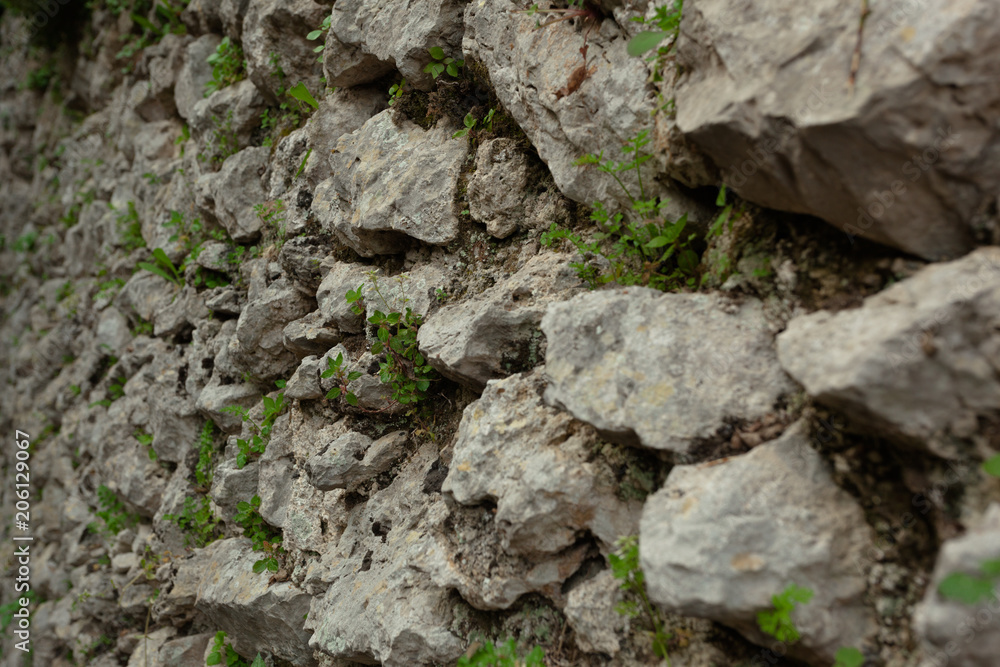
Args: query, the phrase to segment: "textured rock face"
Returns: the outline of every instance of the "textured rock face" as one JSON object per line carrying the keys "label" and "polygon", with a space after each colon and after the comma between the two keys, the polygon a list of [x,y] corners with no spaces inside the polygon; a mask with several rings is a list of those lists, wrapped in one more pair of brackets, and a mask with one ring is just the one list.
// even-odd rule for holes
{"label": "textured rock face", "polygon": [[609,545],[621,534],[629,534],[634,525],[636,508],[618,499],[612,473],[588,462],[589,452],[597,443],[595,433],[567,415],[544,405],[541,396],[544,386],[540,372],[489,383],[480,400],[466,408],[455,444],[451,467],[442,490],[453,495],[460,504],[475,504],[492,497],[497,503],[496,518],[505,550],[511,553],[532,556],[557,552],[573,544],[580,530],[587,529]]}
{"label": "textured rock face", "polygon": [[269,157],[269,150],[265,148],[248,148],[227,158],[219,172],[202,175],[196,184],[200,209],[218,219],[233,239],[238,242],[247,242],[255,240],[259,236],[263,223],[253,207],[263,202],[265,195],[260,179]]}
{"label": "textured rock face", "polygon": [[252,372],[262,378],[271,379],[285,376],[295,365],[295,356],[284,346],[283,331],[288,323],[301,317],[311,310],[312,306],[309,299],[292,287],[286,279],[281,278],[267,287],[258,298],[250,300],[242,312],[230,348],[235,365],[246,372]]}
{"label": "textured rock face", "polygon": [[[1000,150],[1000,135],[978,116],[998,103],[1000,93],[987,76],[1000,64],[1000,7],[988,1],[910,3],[900,2],[873,7],[864,25],[863,52],[853,91],[845,71],[857,43],[858,8],[831,0],[815,3],[775,2],[751,6],[736,0],[711,0],[686,10],[678,60],[690,72],[677,89],[678,127],[717,162],[727,183],[745,197],[764,206],[815,215],[850,233],[933,259],[959,255],[971,249],[970,222],[978,207],[995,196],[1000,178],[995,156]],[[774,40],[775,29],[789,38]]]}
{"label": "textured rock face", "polygon": [[1000,310],[1000,248],[983,248],[958,261],[934,265],[866,300],[861,308],[833,313],[823,311],[793,319],[778,339],[779,358],[788,372],[816,399],[839,408],[863,425],[872,427],[906,445],[949,451],[949,437],[969,437],[969,422],[994,410],[1000,397],[1000,340],[996,332],[997,314]]}
{"label": "textured rock face", "polygon": [[467,139],[452,139],[447,129],[439,128],[426,131],[406,120],[397,127],[388,111],[377,115],[356,132],[341,138],[330,161],[334,176],[317,186],[313,206],[322,224],[336,234],[340,240],[362,256],[399,252],[405,235],[432,244],[446,244],[457,236],[459,223],[454,206],[458,175],[467,150]]}
{"label": "textured rock face", "polygon": [[983,565],[989,561],[996,561],[1000,539],[1000,505],[994,503],[983,518],[982,525],[963,536],[945,542],[942,547],[924,598],[914,615],[916,629],[925,645],[928,658],[932,660],[946,660],[957,667],[985,667],[994,663],[1000,651],[1000,633],[994,620],[1000,604],[995,589],[992,594],[972,605],[944,597],[938,589],[945,577],[958,573],[978,578],[984,577]]}
{"label": "textured rock face", "polygon": [[455,306],[445,306],[428,318],[418,333],[419,348],[432,365],[444,375],[480,391],[489,379],[498,379],[507,375],[512,364],[533,364],[538,361],[541,342],[539,326],[547,304],[572,292],[579,282],[564,256],[550,255],[533,258],[519,271],[508,279],[487,291],[480,297]]}
{"label": "textured rock face", "polygon": [[310,29],[319,27],[328,11],[325,7],[310,0],[250,0],[243,23],[242,47],[246,56],[247,75],[257,88],[275,100],[283,82],[274,74],[276,67],[272,59],[273,53],[279,68],[284,72],[288,88],[302,81],[310,91],[320,91],[320,66],[313,51],[314,44],[305,38]]}
{"label": "textured rock face", "polygon": [[[545,371],[549,384],[544,397],[614,439],[682,455],[698,441],[712,437],[729,419],[755,420],[771,411],[779,397],[793,388],[777,366],[772,334],[759,305],[751,301],[739,306],[714,295],[663,294],[646,288],[630,288],[581,295],[549,306],[540,325],[548,341]],[[669,322],[669,327],[650,326],[654,322]]]}
{"label": "textured rock face", "polygon": [[830,662],[841,646],[860,646],[875,629],[873,614],[863,603],[865,580],[853,565],[875,537],[856,502],[834,484],[817,453],[810,448],[804,423],[795,425],[779,439],[717,465],[675,466],[663,487],[645,505],[640,526],[640,557],[651,599],[670,611],[714,620],[732,626],[752,640],[763,643],[769,639],[757,628],[756,613],[770,607],[771,598],[793,583],[814,591],[811,603],[799,605],[791,616],[803,639],[788,652],[804,659]]}
{"label": "textured rock face", "polygon": [[431,60],[428,48],[441,47],[448,55],[460,58],[462,31],[462,14],[465,3],[461,0],[431,0],[422,4],[418,12],[411,5],[393,0],[343,0],[334,4],[331,23],[324,54],[324,69],[329,85],[350,86],[371,82],[396,69],[412,84],[426,90],[432,89],[432,77],[422,70]]}

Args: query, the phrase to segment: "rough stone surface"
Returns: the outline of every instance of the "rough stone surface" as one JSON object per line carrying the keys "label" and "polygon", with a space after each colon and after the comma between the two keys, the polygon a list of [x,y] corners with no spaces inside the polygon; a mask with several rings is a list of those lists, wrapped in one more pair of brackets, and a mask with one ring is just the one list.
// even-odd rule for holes
{"label": "rough stone surface", "polygon": [[778,338],[778,352],[782,365],[814,397],[847,413],[855,420],[909,446],[926,447],[944,453],[952,450],[950,439],[968,435],[967,423],[992,412],[1000,400],[1000,340],[996,327],[1000,303],[1000,248],[991,247],[978,250],[959,260],[931,266],[866,300],[861,308],[834,313],[823,311],[795,318]]}
{"label": "rough stone surface", "polygon": [[237,368],[253,373],[266,381],[285,376],[295,366],[296,358],[284,345],[284,329],[288,323],[301,317],[312,309],[312,301],[293,288],[285,278],[281,278],[268,286],[257,299],[251,299],[241,313],[235,335],[230,344],[233,361]]}
{"label": "rough stone surface", "polygon": [[[685,13],[678,63],[689,72],[676,89],[677,126],[721,167],[724,181],[749,200],[768,207],[816,215],[852,234],[888,244],[915,254],[938,259],[962,254],[972,248],[971,220],[981,206],[995,197],[1000,178],[994,157],[1000,150],[1000,134],[980,121],[979,114],[1000,102],[1000,93],[987,77],[1000,61],[1000,52],[994,47],[1000,34],[1000,8],[990,1],[970,1],[955,5],[942,1],[923,5],[891,3],[872,8],[864,26],[864,50],[853,90],[844,71],[857,43],[858,11],[853,7],[831,0],[805,5],[785,1],[750,7],[735,0],[711,0]],[[774,28],[790,37],[774,40]]]}
{"label": "rough stone surface", "polygon": [[982,564],[987,561],[995,561],[1000,555],[1000,505],[993,503],[983,518],[982,524],[963,536],[946,541],[942,546],[924,598],[915,611],[914,621],[917,632],[925,645],[927,657],[933,661],[943,658],[956,667],[986,667],[994,663],[1000,651],[1000,629],[986,619],[995,618],[998,601],[996,593],[975,605],[969,605],[943,596],[937,591],[944,578],[955,573],[978,577],[983,577]]}
{"label": "rough stone surface", "polygon": [[360,333],[364,328],[364,314],[355,313],[346,300],[347,292],[356,290],[364,283],[370,283],[366,269],[350,263],[335,263],[323,279],[316,293],[316,297],[319,308],[325,319],[338,329],[347,333]]}
{"label": "rough stone surface", "polygon": [[327,8],[310,0],[250,0],[243,21],[242,45],[246,59],[247,75],[257,88],[265,93],[272,101],[277,100],[277,94],[283,83],[273,73],[276,67],[272,61],[272,54],[277,55],[277,65],[285,74],[286,88],[301,82],[315,95],[323,88],[320,82],[321,67],[313,50],[315,43],[306,39],[309,30],[320,25],[328,12]]}
{"label": "rough stone surface", "polygon": [[457,236],[459,227],[454,202],[461,165],[466,155],[467,139],[452,139],[449,129],[440,127],[426,131],[408,121],[396,126],[389,111],[376,115],[359,130],[341,138],[330,160],[334,175],[316,187],[312,206],[324,227],[335,233],[340,240],[362,256],[396,253],[403,249],[406,236],[431,244],[447,244]]}
{"label": "rough stone surface", "polygon": [[218,35],[206,34],[191,42],[186,48],[184,62],[177,76],[174,92],[176,108],[180,116],[186,120],[191,120],[194,114],[195,106],[204,99],[205,85],[212,80],[212,66],[207,63],[207,58],[214,53],[221,39]]}
{"label": "rough stone surface", "polygon": [[419,11],[414,11],[410,5],[389,0],[342,0],[334,5],[331,25],[323,54],[325,75],[329,85],[349,87],[374,81],[395,69],[412,84],[426,91],[433,88],[431,75],[423,72],[424,66],[432,60],[427,50],[432,47],[442,48],[450,56],[460,58],[462,35],[462,14],[465,3],[461,0],[431,0],[422,4]]}
{"label": "rough stone surface", "polygon": [[528,162],[526,156],[517,150],[515,141],[507,139],[494,139],[483,143],[478,149],[476,159],[476,170],[468,184],[468,194],[470,215],[476,221],[485,223],[490,234],[498,238],[505,238],[517,230],[519,221],[523,216],[523,192],[529,184]]}
{"label": "rough stone surface", "polygon": [[[548,403],[562,407],[611,438],[683,455],[699,440],[710,438],[730,419],[754,420],[770,412],[781,395],[790,392],[793,386],[777,365],[772,333],[758,301],[736,305],[719,296],[700,294],[665,294],[646,288],[632,288],[583,294],[549,306],[540,326],[547,337],[546,372],[549,383],[545,396]],[[670,323],[670,327],[651,327],[654,322]]]}
{"label": "rough stone surface", "polygon": [[407,435],[405,431],[398,431],[389,434],[375,441],[363,434],[351,432],[342,436],[328,445],[317,454],[305,462],[305,467],[310,483],[321,491],[344,489],[351,491],[358,485],[386,471],[400,455],[407,442]]}
{"label": "rough stone surface", "polygon": [[713,620],[732,626],[753,641],[766,645],[770,638],[758,629],[755,613],[771,607],[771,598],[793,583],[813,590],[811,603],[798,606],[791,615],[802,641],[789,647],[789,654],[809,660],[830,662],[840,646],[861,646],[875,629],[873,612],[864,605],[865,580],[855,564],[875,538],[858,504],[835,485],[818,454],[810,448],[806,426],[798,422],[780,438],[718,465],[708,464],[674,467],[664,487],[646,502],[640,526],[640,558],[650,598],[670,611]]}
{"label": "rough stone surface", "polygon": [[445,376],[481,391],[488,380],[506,377],[514,365],[532,367],[539,361],[542,339],[539,327],[547,305],[572,293],[580,282],[568,264],[568,258],[562,255],[546,254],[530,259],[521,270],[475,299],[453,306],[445,306],[428,318],[417,334],[419,346],[429,363]]}
{"label": "rough stone surface", "polygon": [[634,530],[638,507],[619,500],[613,473],[588,460],[591,449],[599,442],[594,432],[568,415],[542,403],[543,382],[540,372],[489,382],[480,399],[465,409],[455,443],[451,466],[442,490],[464,504],[477,504],[489,498],[497,502],[496,520],[504,549],[510,553],[531,556],[557,552],[575,543],[580,530],[588,530],[609,545],[619,536]]}
{"label": "rough stone surface", "polygon": [[614,656],[620,651],[621,645],[620,635],[624,629],[625,618],[615,610],[615,605],[624,598],[620,588],[620,582],[614,578],[610,570],[604,570],[594,577],[581,583],[568,594],[565,610],[567,621],[576,633],[576,641],[581,650],[588,652],[598,652]]}
{"label": "rough stone surface", "polygon": [[197,195],[199,207],[207,214],[218,220],[234,240],[240,243],[252,242],[259,237],[263,222],[254,210],[255,206],[264,202],[265,196],[260,177],[267,164],[270,150],[262,147],[245,149],[227,158],[219,172],[201,175],[197,183]]}

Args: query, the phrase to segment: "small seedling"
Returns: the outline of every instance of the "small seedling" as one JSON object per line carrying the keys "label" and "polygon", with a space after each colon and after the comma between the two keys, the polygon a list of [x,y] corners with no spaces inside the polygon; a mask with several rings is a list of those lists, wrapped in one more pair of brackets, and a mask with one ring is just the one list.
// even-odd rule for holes
{"label": "small seedling", "polygon": [[993,456],[982,464],[982,468],[985,472],[994,477],[1000,478],[1000,454],[998,454]]}
{"label": "small seedling", "polygon": [[756,613],[758,625],[763,632],[784,643],[792,644],[800,640],[800,635],[791,618],[791,614],[797,605],[808,603],[815,593],[810,589],[791,584],[780,594],[772,596],[772,609]]}
{"label": "small seedling", "polygon": [[155,264],[144,262],[139,262],[137,267],[149,271],[173,283],[179,287],[182,287],[184,283],[183,277],[167,256],[163,249],[157,248],[152,252]]}
{"label": "small seedling", "polygon": [[226,36],[217,47],[215,52],[207,58],[207,63],[213,66],[213,80],[206,83],[204,97],[208,97],[213,93],[239,81],[245,77],[246,64],[241,46]]}
{"label": "small seedling", "polygon": [[139,443],[147,448],[148,453],[150,460],[156,461],[158,457],[152,445],[155,436],[145,433],[142,429],[138,429],[134,434]]}
{"label": "small seedling", "polygon": [[311,148],[307,150],[307,151],[301,162],[299,167],[294,177],[293,176],[293,181],[297,179],[301,174],[303,172],[307,162],[312,152]]}
{"label": "small seedling", "polygon": [[307,104],[314,109],[318,109],[318,103],[303,83],[299,82],[298,84],[288,91],[288,95],[299,101]]}
{"label": "small seedling", "polygon": [[664,39],[671,38],[671,44],[666,48],[667,52],[677,40],[683,8],[683,0],[674,0],[672,4],[658,7],[654,16],[650,20],[640,17],[632,18],[633,21],[656,26],[658,30],[644,31],[639,33],[629,41],[627,48],[628,54],[634,57],[641,56],[659,45]]}
{"label": "small seedling", "polygon": [[206,660],[206,665],[210,667],[216,665],[224,665],[227,667],[265,667],[265,664],[260,654],[258,653],[252,663],[248,666],[246,662],[232,647],[226,640],[226,634],[223,630],[216,633],[213,643],[213,647]]}
{"label": "small seedling", "polygon": [[274,420],[280,415],[284,408],[284,393],[279,393],[275,399],[265,396],[263,400],[263,416],[259,424],[251,417],[246,409],[240,406],[231,406],[224,408],[223,412],[240,416],[244,422],[249,423],[252,432],[250,439],[237,438],[237,442],[239,451],[236,458],[238,469],[242,469],[247,463],[263,454],[269,441]]}
{"label": "small seedling", "polygon": [[470,131],[474,128],[477,123],[477,121],[471,113],[468,113],[463,120],[464,128],[455,132],[452,136],[452,138],[458,138],[467,136]]}
{"label": "small seedling", "polygon": [[424,67],[423,71],[430,74],[435,81],[442,73],[447,72],[452,78],[458,78],[461,68],[464,67],[464,60],[446,57],[442,48],[438,47],[431,47],[428,51],[433,60]]}
{"label": "small seedling", "polygon": [[251,540],[253,552],[263,551],[265,556],[254,563],[253,572],[258,574],[266,570],[277,572],[286,550],[281,547],[282,539],[281,535],[265,523],[259,511],[261,500],[258,495],[254,495],[249,502],[243,500],[237,504],[237,513],[234,517],[234,521],[244,529],[244,535]]}
{"label": "small seedling", "polygon": [[100,485],[97,490],[98,503],[101,509],[95,512],[96,516],[104,521],[105,531],[111,535],[117,535],[123,529],[134,526],[139,522],[139,516],[129,511],[113,491],[106,486]]}
{"label": "small seedling", "polygon": [[[326,32],[330,30],[332,19],[332,14],[326,16],[319,28],[308,33],[307,40],[314,41],[322,38]],[[321,54],[325,48],[325,44],[320,44],[313,49],[314,53]],[[317,62],[322,62],[322,57],[321,55],[317,58]]]}
{"label": "small seedling", "polygon": [[347,384],[361,377],[362,373],[355,371],[347,373],[342,369],[343,357],[343,353],[338,353],[337,359],[332,359],[328,358],[328,367],[322,374],[322,379],[334,377],[336,384],[326,395],[327,399],[336,399],[343,394],[347,403],[352,406],[358,406],[358,400],[355,394],[347,390]]}
{"label": "small seedling", "polygon": [[492,641],[487,641],[473,653],[460,657],[456,667],[544,667],[544,651],[540,646],[536,646],[526,654],[523,661],[518,660],[516,639],[510,638],[506,643],[495,646]]}
{"label": "small seedling", "polygon": [[349,290],[346,294],[346,302],[351,305],[351,309],[355,314],[359,315],[365,312],[362,305],[363,299],[362,291],[364,286],[364,282],[355,290]]}
{"label": "small seedling", "polygon": [[864,654],[856,648],[852,647],[841,647],[835,655],[835,662],[833,667],[862,667],[865,661]]}
{"label": "small seedling", "polygon": [[399,83],[391,86],[389,90],[389,98],[388,105],[393,106],[403,94],[406,83],[406,79],[404,77]]}
{"label": "small seedling", "polygon": [[968,605],[974,605],[993,597],[996,583],[1000,576],[1000,559],[983,561],[980,565],[982,576],[956,572],[948,575],[939,584],[938,591],[943,597],[961,602]]}
{"label": "small seedling", "polygon": [[183,510],[178,514],[164,514],[163,519],[174,523],[185,532],[185,545],[201,549],[222,536],[222,523],[211,511],[210,502],[207,496],[200,496],[200,499],[188,496],[185,500]]}
{"label": "small seedling", "polygon": [[669,666],[668,646],[671,635],[665,629],[663,620],[657,608],[652,605],[645,590],[644,574],[639,565],[639,550],[638,535],[620,537],[616,542],[617,552],[609,554],[608,558],[614,577],[621,581],[620,588],[632,596],[616,605],[616,612],[634,619],[644,611],[651,627],[652,647],[655,655],[666,660]]}

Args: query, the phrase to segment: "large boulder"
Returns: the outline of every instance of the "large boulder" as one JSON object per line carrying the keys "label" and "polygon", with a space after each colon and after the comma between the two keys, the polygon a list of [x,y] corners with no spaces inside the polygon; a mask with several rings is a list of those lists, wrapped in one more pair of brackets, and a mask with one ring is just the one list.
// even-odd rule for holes
{"label": "large boulder", "polygon": [[324,52],[324,71],[329,85],[349,87],[374,81],[396,69],[413,85],[428,91],[434,86],[431,75],[422,70],[432,60],[428,52],[430,47],[440,47],[451,57],[461,58],[463,0],[431,0],[416,4],[394,0],[341,0],[333,6],[332,19]]}
{"label": "large boulder", "polygon": [[647,288],[633,288],[586,293],[549,306],[540,325],[547,339],[546,374],[550,383],[545,393],[546,401],[567,410],[577,418],[591,424],[610,439],[684,455],[698,442],[710,439],[731,420],[756,420],[773,411],[778,398],[794,389],[776,361],[772,333],[759,301],[731,302],[720,296],[704,294],[666,294]]}
{"label": "large boulder", "polygon": [[[1000,6],[988,0],[954,3],[943,0],[920,3],[872,3],[870,15],[863,19],[857,6],[835,0],[801,3],[784,0],[750,4],[737,0],[710,0],[686,6],[677,60],[685,75],[676,90],[677,123],[680,129],[718,164],[725,182],[749,200],[768,207],[818,216],[847,232],[933,259],[957,256],[972,248],[971,219],[1000,189],[1000,130],[981,119],[992,116],[1000,95],[991,75],[1000,65]],[[860,66],[852,86],[849,68],[856,48],[860,48]]]}
{"label": "large boulder", "polygon": [[932,265],[866,300],[860,308],[833,313],[822,311],[794,318],[777,340],[778,356],[783,366],[814,398],[848,414],[857,424],[871,428],[903,445],[947,453],[953,449],[949,443],[953,437],[970,437],[976,428],[976,417],[989,415],[1000,402],[1000,336],[997,329],[1000,298],[1000,247],[982,248],[955,262]]}
{"label": "large boulder", "polygon": [[425,131],[408,120],[396,125],[389,110],[372,118],[359,130],[341,138],[331,159],[333,175],[318,186],[312,206],[322,225],[334,233],[340,240],[362,256],[396,253],[405,248],[405,239],[409,237],[434,245],[444,245],[458,237],[459,223],[454,204],[461,167],[467,153],[468,139],[451,139],[452,130],[443,126]]}
{"label": "large boulder", "polygon": [[798,422],[779,439],[759,446],[746,455],[708,464],[675,466],[662,489],[647,500],[640,524],[640,560],[650,598],[670,612],[714,620],[735,628],[754,642],[769,645],[774,641],[758,628],[757,613],[772,608],[772,598],[793,584],[813,591],[812,601],[797,606],[791,617],[802,639],[786,648],[793,657],[830,665],[837,650],[844,646],[860,647],[876,630],[873,611],[864,605],[865,575],[853,565],[875,538],[857,502],[834,484],[820,456],[810,446],[806,424]]}

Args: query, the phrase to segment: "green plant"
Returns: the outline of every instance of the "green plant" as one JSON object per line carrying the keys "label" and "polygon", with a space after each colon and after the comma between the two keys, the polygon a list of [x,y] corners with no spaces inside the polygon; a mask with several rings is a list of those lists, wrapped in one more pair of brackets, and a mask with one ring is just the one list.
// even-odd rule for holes
{"label": "green plant", "polygon": [[226,37],[218,45],[215,52],[208,57],[207,61],[213,68],[212,73],[213,79],[205,84],[204,97],[208,97],[213,93],[239,81],[245,78],[246,61],[240,44]]}
{"label": "green plant", "polygon": [[199,439],[197,444],[199,456],[195,471],[195,475],[198,486],[206,492],[211,485],[214,472],[213,463],[215,448],[214,435],[216,426],[212,420],[207,420],[202,429],[199,435]]}
{"label": "green plant", "polygon": [[32,230],[21,235],[12,243],[11,248],[14,252],[21,253],[29,253],[34,251],[38,235],[37,231]]}
{"label": "green plant", "polygon": [[239,656],[228,642],[226,642],[226,634],[223,630],[216,633],[213,642],[213,647],[206,660],[206,665],[210,667],[216,665],[224,665],[227,667],[265,667],[265,664],[260,654],[258,653],[250,666]]}
{"label": "green plant", "polygon": [[334,377],[336,384],[326,395],[326,399],[336,399],[343,394],[347,403],[353,406],[358,406],[358,400],[355,394],[347,390],[347,384],[361,377],[362,373],[355,371],[348,373],[341,368],[343,361],[343,354],[339,353],[335,360],[328,358],[328,367],[322,374],[322,379]]}
{"label": "green plant", "polygon": [[[419,352],[417,344],[417,334],[424,317],[405,306],[403,313],[391,310],[375,275],[370,273],[373,291],[389,313],[376,309],[367,321],[375,327],[377,341],[372,344],[370,351],[375,357],[384,353],[385,360],[379,362],[379,376],[383,384],[389,384],[393,391],[392,400],[402,404],[414,403],[425,399],[431,382],[436,379],[436,372]],[[357,290],[347,293],[347,299],[354,309],[362,308],[359,303],[363,283]],[[400,275],[399,279],[401,292],[404,278]]]}
{"label": "green plant", "polygon": [[980,564],[981,576],[956,572],[948,575],[939,583],[938,592],[945,598],[956,600],[965,604],[972,605],[993,597],[997,580],[1000,579],[1000,559],[986,560]]}
{"label": "green plant", "polygon": [[123,529],[134,526],[138,523],[139,518],[136,514],[129,512],[125,506],[113,491],[104,485],[100,485],[97,490],[98,503],[101,509],[95,512],[96,516],[104,521],[106,532],[112,535],[117,535]]}
{"label": "green plant", "polygon": [[833,667],[862,667],[865,661],[864,654],[856,648],[852,647],[841,647],[835,655],[835,662]]}
{"label": "green plant", "polygon": [[307,104],[314,109],[318,109],[318,103],[307,88],[301,81],[295,86],[286,92],[287,94],[300,102]]}
{"label": "green plant", "polygon": [[128,253],[136,249],[146,247],[145,241],[142,235],[141,224],[135,205],[133,201],[129,201],[127,205],[127,211],[119,214],[117,217],[117,226],[120,236],[120,244]]}
{"label": "green plant", "polygon": [[657,608],[652,605],[645,590],[644,574],[639,564],[639,548],[638,535],[620,537],[616,542],[617,552],[608,554],[613,576],[621,582],[620,588],[632,596],[616,605],[616,609],[620,614],[633,618],[638,616],[644,611],[651,628],[652,646],[655,655],[666,660],[669,666],[668,646],[671,636],[665,629],[663,620]]}
{"label": "green plant", "polygon": [[150,322],[137,315],[137,321],[135,325],[131,330],[132,337],[145,336],[152,336],[154,330],[152,322]]}
{"label": "green plant", "polygon": [[191,497],[189,496],[185,498],[184,506],[180,514],[164,514],[163,519],[174,523],[185,532],[185,545],[203,548],[223,535],[221,522],[212,512],[208,496]]}
{"label": "green plant", "polygon": [[208,160],[214,163],[221,163],[239,151],[239,141],[237,133],[233,128],[233,112],[231,108],[227,113],[225,120],[221,120],[216,116],[211,117],[213,130],[210,137],[206,143],[206,150],[198,155],[199,162]]}
{"label": "green plant", "polygon": [[98,290],[95,294],[95,299],[107,296],[109,300],[113,300],[116,295],[125,284],[124,280],[119,278],[116,278],[98,283]]}
{"label": "green plant", "polygon": [[442,73],[447,72],[452,78],[459,78],[460,70],[464,65],[464,60],[446,57],[442,48],[438,47],[432,47],[427,50],[433,60],[424,67],[423,72],[431,74],[432,78],[436,80]]}
{"label": "green plant", "polygon": [[65,300],[74,294],[74,287],[72,281],[66,281],[57,291],[56,298],[57,302],[61,302]]}
{"label": "green plant", "polygon": [[993,456],[982,464],[982,469],[987,473],[992,476],[1000,478],[1000,454],[998,454]]}
{"label": "green plant", "polygon": [[[321,38],[330,29],[332,18],[332,14],[325,17],[321,25],[318,29],[311,31],[307,36],[307,40],[314,41]],[[318,54],[322,53],[325,47],[325,44],[320,44],[313,49],[314,52]],[[322,61],[322,56],[318,56],[317,62]]]}
{"label": "green plant", "polygon": [[158,457],[152,446],[152,443],[154,439],[153,435],[145,433],[142,429],[138,429],[134,434],[134,436],[141,445],[147,447],[148,455],[151,460],[156,461]]}
{"label": "green plant", "polygon": [[401,98],[404,92],[404,88],[406,85],[406,79],[404,78],[397,84],[393,84],[389,90],[389,98],[388,105],[391,107]]}
{"label": "green plant", "polygon": [[757,612],[757,624],[763,632],[782,642],[792,644],[800,640],[800,635],[791,618],[791,614],[794,610],[797,604],[806,604],[812,599],[814,592],[810,589],[791,584],[782,593],[772,596],[772,609]]}
{"label": "green plant", "polygon": [[658,7],[654,16],[650,19],[636,17],[630,20],[648,25],[655,25],[657,29],[644,31],[639,33],[629,41],[627,48],[628,54],[635,57],[641,56],[659,45],[664,39],[671,38],[671,44],[660,49],[658,55],[666,55],[672,48],[678,35],[683,8],[683,0],[673,0],[673,4],[668,4]]}
{"label": "green plant", "polygon": [[110,406],[113,402],[124,396],[124,385],[128,380],[124,377],[117,377],[109,385],[106,399],[104,399],[91,403],[89,407],[93,407],[96,405],[106,407]]}
{"label": "green plant", "polygon": [[[451,138],[457,138],[467,136],[470,131],[476,127],[477,119],[470,113],[465,116],[463,121],[464,127],[453,134]],[[482,121],[482,126],[486,131],[491,132],[495,110],[491,108]]]}
{"label": "green plant", "polygon": [[183,277],[166,254],[162,248],[155,248],[152,253],[155,264],[144,262],[139,262],[137,266],[141,269],[149,271],[173,283],[179,287],[183,287],[184,283]]}
{"label": "green plant", "polygon": [[241,406],[231,406],[224,408],[223,412],[239,416],[244,422],[249,423],[252,436],[248,439],[239,438],[237,441],[239,452],[236,459],[238,469],[242,469],[247,463],[263,454],[269,441],[274,420],[280,415],[284,408],[284,395],[282,391],[274,400],[267,396],[263,397],[263,415],[259,424],[251,417],[246,409]]}
{"label": "green plant", "polygon": [[286,220],[286,210],[283,200],[268,201],[254,206],[254,212],[263,225],[265,230],[265,236],[269,237],[273,237],[276,249],[280,249],[285,244],[286,236],[285,226]]}
{"label": "green plant", "polygon": [[293,176],[293,181],[298,179],[298,178],[304,170],[307,162],[313,150],[309,148],[303,158],[297,171],[294,177]]}
{"label": "green plant", "polygon": [[52,63],[47,63],[29,71],[25,80],[17,85],[17,90],[35,90],[44,91],[48,86],[51,80],[55,77],[56,73]]}
{"label": "green plant", "polygon": [[260,573],[266,570],[277,572],[284,557],[285,551],[281,545],[282,539],[281,534],[269,526],[264,520],[259,511],[261,500],[258,495],[254,495],[249,502],[243,500],[237,504],[237,513],[234,517],[234,521],[244,529],[244,535],[252,541],[252,550],[256,552],[260,551],[264,552],[264,557],[256,561],[253,566],[254,573]]}
{"label": "green plant", "polygon": [[515,639],[511,638],[505,643],[495,647],[492,641],[487,641],[472,654],[460,657],[456,667],[544,667],[544,651],[540,646],[536,646],[524,656],[524,661],[518,661],[517,650],[517,643]]}
{"label": "green plant", "polygon": [[69,386],[70,391],[74,397],[79,396],[81,393],[81,388],[79,385],[73,384]]}
{"label": "green plant", "polygon": [[[640,166],[653,157],[642,150],[649,142],[647,131],[643,131],[626,143],[624,150],[632,159],[621,162],[605,160],[602,154],[588,154],[577,160],[577,165],[596,165],[600,171],[610,174],[625,193],[631,203],[632,213],[628,219],[622,212],[610,213],[601,202],[595,202],[590,218],[597,224],[599,230],[590,241],[585,241],[582,236],[554,224],[541,236],[541,244],[547,247],[562,239],[570,241],[583,256],[583,260],[570,264],[592,289],[599,285],[613,282],[622,285],[645,285],[662,290],[676,289],[695,286],[700,257],[689,247],[696,234],[686,234],[687,216],[682,216],[676,221],[668,221],[662,213],[668,201],[646,200]],[[638,181],[639,197],[633,197],[619,175],[634,170]],[[599,254],[609,261],[611,271],[603,272],[587,257]]]}

